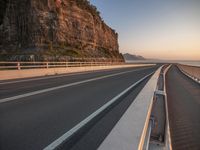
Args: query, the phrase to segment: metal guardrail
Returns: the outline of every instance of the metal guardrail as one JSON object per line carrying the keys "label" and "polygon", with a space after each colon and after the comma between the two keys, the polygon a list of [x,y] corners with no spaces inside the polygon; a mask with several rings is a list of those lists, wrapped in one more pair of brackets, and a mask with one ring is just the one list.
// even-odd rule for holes
{"label": "metal guardrail", "polygon": [[2,70],[11,69],[15,69],[19,70],[24,69],[43,68],[48,68],[65,67],[77,67],[94,66],[101,66],[116,65],[125,64],[122,62],[0,62],[0,69]]}
{"label": "metal guardrail", "polygon": [[172,150],[171,137],[170,129],[169,122],[169,117],[168,104],[167,99],[168,101],[168,97],[166,93],[167,92],[166,89],[166,75],[171,66],[170,64],[164,71],[163,73],[164,79],[163,77],[164,81],[164,88],[165,98],[165,102],[166,116],[166,139],[165,144],[167,145],[167,149]]}
{"label": "metal guardrail", "polygon": [[191,78],[199,83],[200,83],[200,67],[196,66],[192,66],[180,64],[177,65],[180,70],[185,74]]}

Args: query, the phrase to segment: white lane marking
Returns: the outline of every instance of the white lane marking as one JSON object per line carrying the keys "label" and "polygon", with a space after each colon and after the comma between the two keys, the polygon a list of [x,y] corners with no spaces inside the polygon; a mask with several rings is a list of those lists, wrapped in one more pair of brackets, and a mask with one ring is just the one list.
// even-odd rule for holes
{"label": "white lane marking", "polygon": [[115,102],[121,97],[129,91],[134,87],[153,74],[155,72],[152,72],[136,82],[136,83],[133,84],[116,96],[109,101],[93,113],[86,118],[71,129],[64,134],[49,145],[42,150],[53,150],[57,148],[73,135],[75,133],[79,130],[89,122],[97,116],[107,108]]}
{"label": "white lane marking", "polygon": [[2,103],[15,100],[22,98],[23,98],[39,94],[52,91],[68,87],[77,85],[89,82],[98,80],[107,78],[115,76],[124,74],[137,71],[142,70],[149,69],[147,68],[143,68],[141,69],[131,70],[123,72],[112,74],[108,75],[95,78],[85,80],[76,82],[63,85],[50,88],[45,89],[32,92],[31,92],[24,94],[19,95],[11,97],[0,99],[0,103]]}

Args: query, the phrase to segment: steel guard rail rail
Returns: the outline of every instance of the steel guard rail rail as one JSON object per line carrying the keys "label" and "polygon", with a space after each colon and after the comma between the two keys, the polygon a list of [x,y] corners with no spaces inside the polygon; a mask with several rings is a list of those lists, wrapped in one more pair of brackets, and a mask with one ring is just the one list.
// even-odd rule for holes
{"label": "steel guard rail rail", "polygon": [[0,62],[0,70],[12,69],[16,69],[20,70],[22,69],[39,68],[49,68],[66,67],[76,67],[93,66],[102,66],[113,65],[117,65],[126,64],[123,62]]}

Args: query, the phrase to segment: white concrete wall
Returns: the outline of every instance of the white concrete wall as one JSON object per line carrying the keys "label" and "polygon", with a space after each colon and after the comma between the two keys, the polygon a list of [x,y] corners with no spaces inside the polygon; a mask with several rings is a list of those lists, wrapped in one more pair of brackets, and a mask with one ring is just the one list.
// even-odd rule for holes
{"label": "white concrete wall", "polygon": [[74,73],[88,71],[104,70],[107,69],[121,68],[134,67],[151,66],[155,64],[128,64],[126,65],[119,65],[101,66],[94,66],[80,67],[76,67],[58,68],[54,68],[34,69],[16,70],[4,70],[0,71],[0,81],[3,80],[15,79],[24,78],[35,77],[51,75],[62,74],[70,73]]}

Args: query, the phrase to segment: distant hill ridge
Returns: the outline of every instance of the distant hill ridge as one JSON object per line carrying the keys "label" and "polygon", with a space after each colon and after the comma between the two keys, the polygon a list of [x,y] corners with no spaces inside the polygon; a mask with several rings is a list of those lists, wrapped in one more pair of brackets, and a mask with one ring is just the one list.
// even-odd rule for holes
{"label": "distant hill ridge", "polygon": [[129,53],[125,53],[124,55],[123,53],[123,56],[126,61],[137,60],[146,60],[143,56],[130,54]]}

